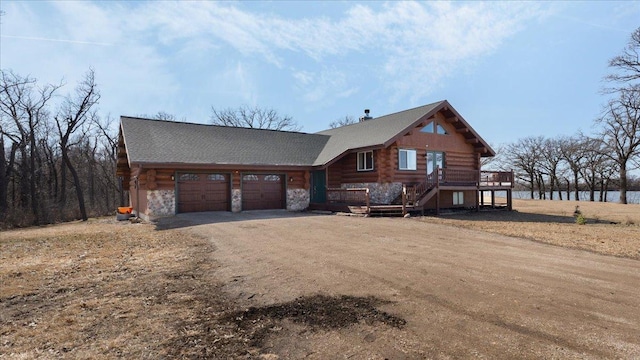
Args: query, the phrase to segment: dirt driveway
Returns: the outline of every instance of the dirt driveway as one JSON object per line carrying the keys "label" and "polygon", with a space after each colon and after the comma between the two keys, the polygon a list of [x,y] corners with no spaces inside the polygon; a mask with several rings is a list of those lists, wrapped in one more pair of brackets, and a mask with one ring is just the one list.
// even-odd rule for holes
{"label": "dirt driveway", "polygon": [[384,301],[377,309],[407,321],[402,327],[360,322],[356,325],[336,330],[309,331],[307,327],[285,320],[281,326],[268,329],[263,351],[284,358],[339,358],[362,359],[443,358],[640,358],[640,261],[551,246],[521,239],[399,218],[367,218],[326,215],[295,214],[280,212],[251,212],[243,214],[195,214],[173,218],[173,225],[209,238],[217,248],[213,255],[222,265],[217,275],[225,284],[225,290],[242,305],[259,307],[291,301],[302,296],[316,295],[372,297]]}

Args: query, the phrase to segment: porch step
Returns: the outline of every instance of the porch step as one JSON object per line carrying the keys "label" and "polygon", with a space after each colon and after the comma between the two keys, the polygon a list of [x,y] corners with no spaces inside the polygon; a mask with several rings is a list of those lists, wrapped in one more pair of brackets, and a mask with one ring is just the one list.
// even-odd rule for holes
{"label": "porch step", "polygon": [[402,205],[375,205],[370,207],[369,215],[373,217],[376,216],[382,217],[383,216],[397,216],[401,217],[405,214],[403,214]]}

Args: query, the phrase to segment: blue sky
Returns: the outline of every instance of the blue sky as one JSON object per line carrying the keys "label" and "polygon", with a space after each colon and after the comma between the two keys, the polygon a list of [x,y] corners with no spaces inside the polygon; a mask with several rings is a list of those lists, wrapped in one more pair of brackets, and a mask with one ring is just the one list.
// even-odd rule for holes
{"label": "blue sky", "polygon": [[331,121],[348,115],[359,117],[367,107],[374,117],[445,99],[492,145],[504,144],[525,136],[573,135],[579,130],[589,134],[607,96],[601,95],[602,77],[608,73],[607,60],[621,52],[633,31],[640,25],[640,2],[362,2],[340,1],[316,2],[271,1],[233,2],[165,1],[149,2],[83,1],[1,1],[0,66],[23,75],[29,75],[44,83],[66,81],[65,92],[71,92],[88,68],[93,67],[101,93],[100,109],[103,116],[154,114],[162,110],[190,122],[208,123],[212,107],[223,108],[248,105],[273,108],[296,119],[306,133],[326,129]]}

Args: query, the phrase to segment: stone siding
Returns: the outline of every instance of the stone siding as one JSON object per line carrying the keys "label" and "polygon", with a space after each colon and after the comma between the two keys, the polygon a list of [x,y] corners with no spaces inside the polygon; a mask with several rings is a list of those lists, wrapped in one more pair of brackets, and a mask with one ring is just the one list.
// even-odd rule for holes
{"label": "stone siding", "polygon": [[152,220],[157,218],[175,215],[176,208],[175,207],[175,190],[147,190],[147,210],[146,214],[140,214],[142,215],[146,215],[146,220]]}
{"label": "stone siding", "polygon": [[234,212],[240,212],[242,209],[242,196],[241,189],[232,189],[231,207],[231,211]]}
{"label": "stone siding", "polygon": [[287,197],[286,202],[288,211],[301,211],[306,209],[309,207],[310,199],[310,194],[308,190],[302,189],[287,189]]}
{"label": "stone siding", "polygon": [[389,204],[393,202],[402,192],[402,183],[396,182],[391,183],[354,183],[342,184],[342,188],[368,188],[370,195],[370,202],[373,204]]}

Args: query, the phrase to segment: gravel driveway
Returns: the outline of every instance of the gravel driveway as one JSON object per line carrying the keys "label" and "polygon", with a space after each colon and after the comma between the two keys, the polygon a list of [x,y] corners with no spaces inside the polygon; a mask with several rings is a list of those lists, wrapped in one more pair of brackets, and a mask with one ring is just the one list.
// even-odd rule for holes
{"label": "gravel driveway", "polygon": [[451,358],[640,358],[640,261],[596,254],[537,243],[526,240],[400,218],[368,218],[266,211],[267,212],[184,214],[173,219],[176,224],[211,240],[217,249],[213,255],[222,266],[217,274],[226,285],[225,290],[243,306],[262,306],[287,302],[302,296],[323,295],[371,296],[388,302],[379,309],[406,320],[404,328],[362,323],[346,328],[329,331],[311,331],[303,325],[284,321],[282,328],[274,328],[265,346],[269,352],[283,358],[350,358],[354,359]]}

